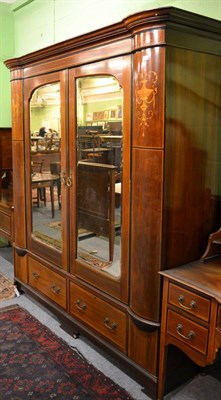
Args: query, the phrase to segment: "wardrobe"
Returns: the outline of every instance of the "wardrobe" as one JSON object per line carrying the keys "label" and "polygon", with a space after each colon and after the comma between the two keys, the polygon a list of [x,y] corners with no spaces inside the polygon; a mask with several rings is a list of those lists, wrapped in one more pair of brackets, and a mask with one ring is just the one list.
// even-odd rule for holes
{"label": "wardrobe", "polygon": [[[221,164],[220,107],[221,54],[220,37],[220,22],[212,19],[172,7],[144,11],[127,17],[120,22],[5,62],[11,72],[12,110],[14,217],[14,257],[15,279],[25,292],[30,293],[58,316],[63,326],[76,336],[84,334],[133,372],[136,379],[144,383],[147,394],[153,399],[157,398],[157,390],[161,301],[161,271],[179,266],[200,258],[205,251],[209,235],[220,227]],[[38,136],[40,126],[46,126],[48,134],[43,138]],[[36,158],[41,159],[41,167],[38,171],[33,168]],[[168,387],[174,387],[176,378],[172,376]]]}

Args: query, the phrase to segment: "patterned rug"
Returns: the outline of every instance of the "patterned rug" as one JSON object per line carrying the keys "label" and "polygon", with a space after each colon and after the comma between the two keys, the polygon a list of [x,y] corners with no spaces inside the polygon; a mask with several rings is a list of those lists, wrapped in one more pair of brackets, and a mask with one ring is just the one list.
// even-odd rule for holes
{"label": "patterned rug", "polygon": [[59,338],[24,309],[18,306],[11,306],[0,309],[0,399],[45,400],[53,399],[60,400],[132,400],[129,394],[87,362],[83,356],[76,350],[69,347],[63,340]]}
{"label": "patterned rug", "polygon": [[94,267],[96,267],[100,269],[108,269],[111,264],[111,262],[107,262],[103,260],[101,260],[92,256],[91,255],[81,251],[78,255],[79,259],[81,259],[83,260],[88,264]]}
{"label": "patterned rug", "polygon": [[0,272],[0,301],[5,300],[7,300],[15,297],[15,287],[13,282],[2,274]]}
{"label": "patterned rug", "polygon": [[56,248],[56,249],[61,250],[62,246],[62,245],[61,241],[53,238],[43,233],[36,231],[33,232],[33,233],[36,238],[37,238],[48,245],[49,245]]}
{"label": "patterned rug", "polygon": [[54,222],[50,222],[48,225],[49,227],[57,230],[61,231],[61,221],[56,221]]}

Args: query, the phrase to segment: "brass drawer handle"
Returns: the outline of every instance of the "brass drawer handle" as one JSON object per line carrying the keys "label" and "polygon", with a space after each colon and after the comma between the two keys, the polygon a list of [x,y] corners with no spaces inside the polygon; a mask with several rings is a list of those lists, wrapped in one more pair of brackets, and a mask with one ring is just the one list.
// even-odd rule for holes
{"label": "brass drawer handle", "polygon": [[178,324],[177,327],[177,332],[180,336],[186,340],[190,340],[195,337],[195,332],[191,330],[189,332],[187,336],[186,336],[181,333],[183,329],[183,328],[182,324]]}
{"label": "brass drawer handle", "polygon": [[116,330],[117,326],[117,323],[115,322],[112,323],[112,325],[109,325],[110,321],[108,317],[107,316],[104,320],[104,323],[105,327],[112,331],[115,330]]}
{"label": "brass drawer handle", "polygon": [[60,287],[59,287],[54,284],[53,283],[50,287],[51,291],[55,294],[57,295],[60,294],[61,290]]}
{"label": "brass drawer handle", "polygon": [[40,275],[36,272],[32,272],[32,277],[36,280],[38,280],[40,277]]}
{"label": "brass drawer handle", "polygon": [[85,311],[87,307],[85,303],[84,302],[81,306],[81,300],[79,299],[77,299],[75,304],[77,308],[81,311]]}
{"label": "brass drawer handle", "polygon": [[187,310],[191,310],[195,309],[197,305],[196,301],[192,300],[189,305],[185,305],[184,303],[185,301],[185,297],[182,295],[181,294],[178,298],[178,302],[181,307]]}

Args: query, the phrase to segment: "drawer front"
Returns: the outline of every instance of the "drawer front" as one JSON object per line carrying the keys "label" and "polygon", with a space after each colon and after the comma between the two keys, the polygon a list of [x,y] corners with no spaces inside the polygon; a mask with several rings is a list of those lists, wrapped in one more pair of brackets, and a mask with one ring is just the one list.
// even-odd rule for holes
{"label": "drawer front", "polygon": [[30,258],[28,259],[29,277],[29,284],[34,288],[38,290],[56,303],[63,308],[66,309],[66,279],[62,277],[36,261]]}
{"label": "drawer front", "polygon": [[71,282],[70,285],[70,310],[71,314],[77,317],[110,340],[115,344],[122,350],[125,351],[126,347],[126,314],[120,310],[107,303],[96,296],[79,287]]}
{"label": "drawer front", "polygon": [[208,333],[208,329],[201,326],[190,320],[171,310],[168,310],[167,325],[167,333],[173,336],[187,345],[195,349],[201,353],[206,355],[207,351]]}
{"label": "drawer front", "polygon": [[173,305],[193,315],[207,322],[209,321],[210,313],[210,300],[203,297],[172,283],[169,284],[169,289],[168,302]]}

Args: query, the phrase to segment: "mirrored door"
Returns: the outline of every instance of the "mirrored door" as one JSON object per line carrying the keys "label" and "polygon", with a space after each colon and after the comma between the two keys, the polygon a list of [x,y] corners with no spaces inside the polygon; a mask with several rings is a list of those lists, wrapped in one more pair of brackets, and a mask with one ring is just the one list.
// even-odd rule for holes
{"label": "mirrored door", "polygon": [[61,184],[62,165],[63,165],[63,175],[66,170],[66,166],[64,162],[62,163],[62,147],[65,140],[65,131],[64,106],[62,109],[62,99],[64,104],[65,93],[62,78],[62,74],[55,74],[32,79],[25,84],[26,111],[25,115],[26,155],[27,187],[27,203],[28,227],[29,233],[28,235],[29,247],[50,260],[56,261],[59,267],[63,267],[63,262],[68,258],[64,254],[63,247],[64,235],[66,235],[67,228],[62,228],[62,215],[65,211],[66,196]]}
{"label": "mirrored door", "polygon": [[61,250],[61,181],[60,177],[61,167],[61,152],[60,147],[61,139],[60,116],[60,83],[54,83],[41,86],[34,90],[30,103],[30,150],[31,178],[32,212],[32,233],[34,237],[60,250]]}
{"label": "mirrored door", "polygon": [[77,258],[94,268],[107,273],[119,279],[121,275],[121,212],[122,208],[121,199],[123,156],[122,150],[123,124],[123,91],[115,77],[106,75],[78,78],[76,82],[77,88],[77,205]]}
{"label": "mirrored door", "polygon": [[129,180],[130,162],[130,118],[129,114],[130,94],[130,58],[124,57],[119,59],[80,68],[72,71],[69,88],[69,92],[74,91],[74,96],[71,105],[71,111],[70,127],[73,123],[73,134],[75,139],[71,148],[73,161],[72,168],[75,173],[76,178],[72,195],[73,202],[76,206],[73,222],[73,232],[77,232],[74,239],[71,243],[71,272],[99,288],[123,300],[127,295],[127,289],[129,250],[129,232],[130,184]]}

